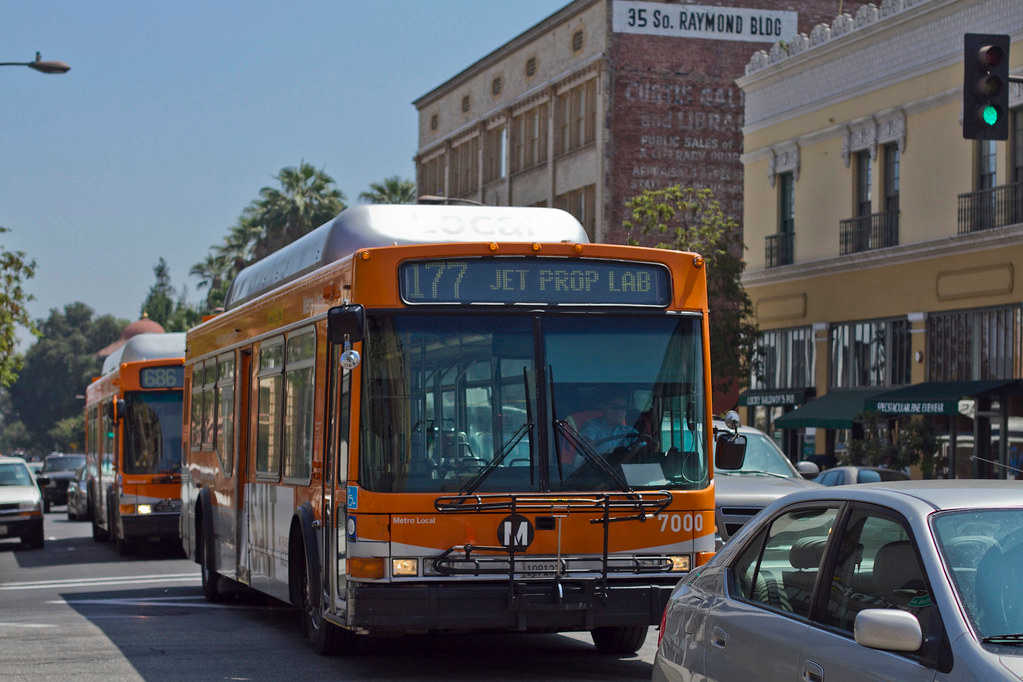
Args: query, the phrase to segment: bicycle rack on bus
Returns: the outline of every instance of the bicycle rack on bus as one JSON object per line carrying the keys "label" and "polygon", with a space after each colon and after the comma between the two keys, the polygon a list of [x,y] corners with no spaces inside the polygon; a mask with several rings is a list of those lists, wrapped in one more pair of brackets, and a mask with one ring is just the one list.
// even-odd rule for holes
{"label": "bicycle rack on bus", "polygon": [[[603,544],[600,560],[601,579],[599,589],[593,591],[601,600],[607,597],[609,564],[614,562],[616,571],[628,571],[636,574],[669,573],[673,563],[668,556],[660,555],[609,558],[609,531],[612,523],[626,521],[645,521],[663,511],[672,501],[671,493],[663,491],[604,492],[599,493],[465,494],[438,497],[435,501],[435,509],[441,513],[453,513],[507,511],[512,514],[522,512],[562,514],[573,511],[579,512],[592,511],[601,514],[589,520],[591,524],[602,524]],[[518,549],[514,546],[489,546],[467,544],[452,546],[433,560],[434,569],[442,575],[508,575],[510,604],[515,604],[518,596],[516,589],[516,555],[523,553],[525,548]],[[593,569],[584,566],[594,560],[581,557],[561,557],[559,548],[554,576],[555,598],[559,603],[563,597],[562,576],[583,573],[592,573]]]}

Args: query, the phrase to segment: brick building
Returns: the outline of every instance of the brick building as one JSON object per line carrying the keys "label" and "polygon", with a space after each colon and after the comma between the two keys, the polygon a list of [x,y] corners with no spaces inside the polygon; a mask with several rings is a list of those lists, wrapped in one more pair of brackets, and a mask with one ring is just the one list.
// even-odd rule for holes
{"label": "brick building", "polygon": [[[554,206],[568,210],[580,219],[593,241],[621,242],[625,200],[642,191],[676,184],[710,187],[730,215],[742,218],[742,91],[734,84],[754,52],[791,39],[834,17],[842,3],[836,0],[710,0],[700,5],[626,0],[575,0],[414,101],[420,121],[416,161],[418,192],[464,198],[494,205]],[[846,11],[861,4],[844,2]]]}

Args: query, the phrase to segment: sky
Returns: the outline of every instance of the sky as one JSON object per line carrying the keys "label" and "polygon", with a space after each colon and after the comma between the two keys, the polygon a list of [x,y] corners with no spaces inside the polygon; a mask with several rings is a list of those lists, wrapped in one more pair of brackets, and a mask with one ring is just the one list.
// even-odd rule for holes
{"label": "sky", "polygon": [[24,251],[39,268],[28,286],[35,299],[29,307],[34,319],[74,301],[83,301],[99,313],[137,320],[159,257],[167,259],[174,287],[187,286],[190,301],[202,297],[188,271],[228,232],[242,210],[281,168],[306,161],[330,174],[352,205],[371,183],[394,175],[413,180],[418,121],[412,101],[567,4],[568,0],[379,0],[199,2],[188,0],[31,3],[0,0],[0,61],[30,61],[39,50],[44,60],[61,60],[72,66],[66,75],[45,75],[24,67],[0,67],[0,225],[11,231],[0,236],[0,246]]}

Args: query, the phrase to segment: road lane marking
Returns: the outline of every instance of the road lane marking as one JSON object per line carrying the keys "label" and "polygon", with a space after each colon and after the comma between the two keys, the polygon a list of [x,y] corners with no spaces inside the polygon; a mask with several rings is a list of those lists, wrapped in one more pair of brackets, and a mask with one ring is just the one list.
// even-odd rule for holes
{"label": "road lane marking", "polygon": [[11,623],[0,622],[0,627],[14,627],[35,629],[54,628],[58,625],[51,624],[29,623],[21,623],[9,622]]}
{"label": "road lane marking", "polygon": [[[46,604],[65,604],[70,606],[85,605],[130,606],[134,607],[143,606],[171,608],[177,609],[186,608],[235,609],[257,609],[263,611],[290,610],[290,607],[278,607],[258,605],[232,604],[220,604],[207,602],[201,597],[197,598],[204,601],[198,601],[194,603],[183,603],[179,600],[174,603],[168,603],[172,598],[151,597],[138,599],[120,598],[88,599],[78,599],[72,598],[47,601]],[[147,616],[129,616],[133,617],[149,617]]]}
{"label": "road lane marking", "polygon": [[94,578],[66,579],[60,580],[11,583],[0,583],[0,591],[21,590],[54,589],[100,587],[123,585],[143,585],[170,582],[201,582],[201,577],[193,573],[183,574]]}

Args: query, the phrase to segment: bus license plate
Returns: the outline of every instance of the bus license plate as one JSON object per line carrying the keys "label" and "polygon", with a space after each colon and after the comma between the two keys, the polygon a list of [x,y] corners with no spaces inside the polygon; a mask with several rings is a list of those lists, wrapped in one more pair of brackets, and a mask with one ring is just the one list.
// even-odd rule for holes
{"label": "bus license plate", "polygon": [[553,576],[557,571],[557,561],[527,561],[521,563],[519,575],[526,578],[533,577],[544,577]]}

